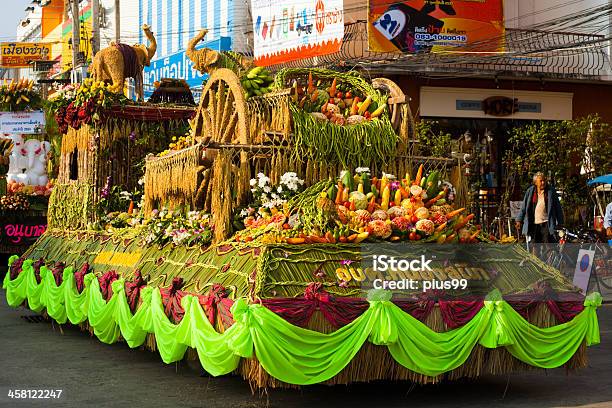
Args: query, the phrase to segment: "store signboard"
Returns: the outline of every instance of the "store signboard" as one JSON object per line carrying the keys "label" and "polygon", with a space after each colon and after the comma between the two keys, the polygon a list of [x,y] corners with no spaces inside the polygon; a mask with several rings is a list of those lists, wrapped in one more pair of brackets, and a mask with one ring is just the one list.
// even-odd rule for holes
{"label": "store signboard", "polygon": [[45,126],[45,115],[43,111],[33,111],[29,112],[0,112],[0,133],[5,134],[40,134]]}
{"label": "store signboard", "polygon": [[574,273],[573,282],[574,285],[579,288],[585,293],[587,292],[592,268],[595,255],[595,251],[593,250],[580,249],[579,253],[578,253],[576,265]]}
{"label": "store signboard", "polygon": [[30,67],[30,62],[44,60],[48,60],[51,54],[51,44],[45,43],[9,43],[5,42],[0,44],[1,54],[1,59],[0,66],[3,68],[26,68]]}
{"label": "store signboard", "polygon": [[466,111],[482,111],[493,116],[508,116],[519,112],[538,113],[542,113],[542,104],[537,102],[529,102],[521,101],[516,98],[496,97],[490,97],[484,100],[472,100],[456,99],[456,109]]}
{"label": "store signboard", "polygon": [[333,53],[339,51],[344,34],[343,0],[288,0],[284,1],[270,0],[251,0],[252,5],[255,61],[259,65],[271,65],[289,61]]}
{"label": "store signboard", "polygon": [[391,1],[386,0],[369,0],[368,35],[369,50],[376,52],[399,52],[408,53],[460,49],[468,49],[480,52],[493,52],[502,50],[504,46],[504,20],[502,0],[448,0],[444,1],[418,0]]}
{"label": "store signboard", "polygon": [[573,116],[573,94],[562,92],[532,91],[516,90],[421,86],[419,108],[421,117],[469,118],[498,119],[509,118],[523,120],[571,120]]}

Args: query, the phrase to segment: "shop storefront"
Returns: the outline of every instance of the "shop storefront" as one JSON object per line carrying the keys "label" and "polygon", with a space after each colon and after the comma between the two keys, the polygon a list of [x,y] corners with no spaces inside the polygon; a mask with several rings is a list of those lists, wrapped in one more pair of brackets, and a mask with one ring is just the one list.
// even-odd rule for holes
{"label": "shop storefront", "polygon": [[[464,163],[465,170],[470,176],[477,198],[474,202],[481,221],[489,225],[497,214],[501,195],[511,183],[513,175],[508,173],[503,163],[508,146],[508,141],[514,129],[536,120],[571,120],[573,116],[573,92],[557,92],[469,88],[422,86],[419,95],[419,115],[421,119],[437,121],[441,131],[452,136],[452,151],[454,156],[465,158]],[[514,187],[510,194],[510,199],[519,200],[520,191]]]}

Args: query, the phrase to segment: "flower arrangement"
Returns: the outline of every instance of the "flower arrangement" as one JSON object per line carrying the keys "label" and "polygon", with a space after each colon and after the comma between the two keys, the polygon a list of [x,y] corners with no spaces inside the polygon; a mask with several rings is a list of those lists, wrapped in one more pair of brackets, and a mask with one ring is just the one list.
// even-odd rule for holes
{"label": "flower arrangement", "polygon": [[175,245],[186,245],[190,246],[199,245],[207,245],[211,243],[213,236],[213,227],[211,223],[209,214],[201,211],[191,211],[185,214],[179,211],[166,210],[165,208],[160,211],[156,210],[153,211],[150,218],[144,221],[143,228],[144,228],[142,236],[145,244],[150,245],[157,244],[161,246],[171,242]]}
{"label": "flower arrangement", "polygon": [[258,174],[257,177],[250,180],[251,191],[254,198],[254,205],[268,209],[277,208],[281,208],[287,201],[290,198],[299,192],[305,181],[299,178],[295,172],[287,172],[281,176],[279,185],[273,187],[270,183],[270,178],[261,173]]}
{"label": "flower arrangement", "polygon": [[97,82],[90,78],[86,78],[80,86],[68,85],[60,89],[50,98],[51,104],[51,109],[54,113],[60,132],[65,134],[69,126],[75,129],[79,129],[84,124],[88,125],[100,119],[99,114],[99,110],[107,108],[116,103],[125,103],[129,101],[123,94],[116,94],[110,91],[110,85],[102,81]]}
{"label": "flower arrangement", "polygon": [[27,107],[36,108],[41,104],[41,100],[38,94],[33,90],[34,84],[34,80],[22,79],[18,81],[12,80],[9,82],[5,79],[0,87],[0,111],[19,111],[26,110]]}

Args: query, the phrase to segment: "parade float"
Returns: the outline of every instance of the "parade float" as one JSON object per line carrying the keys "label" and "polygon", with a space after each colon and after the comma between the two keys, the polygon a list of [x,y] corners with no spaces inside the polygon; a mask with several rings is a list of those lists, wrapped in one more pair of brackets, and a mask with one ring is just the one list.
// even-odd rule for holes
{"label": "parade float", "polygon": [[[602,300],[596,293],[586,297],[560,274],[519,247],[488,243],[489,239],[468,215],[462,170],[453,159],[415,156],[412,116],[403,92],[389,79],[367,80],[358,73],[316,69],[284,69],[273,75],[263,68],[250,66],[229,53],[212,58],[193,56],[209,74],[197,110],[128,103],[102,83],[88,81],[57,106],[58,119],[64,127],[60,173],[50,203],[48,231],[21,257],[13,257],[3,285],[10,306],[24,305],[61,323],[79,324],[106,344],[124,340],[129,346],[157,350],[165,364],[185,359],[199,360],[204,370],[214,376],[237,373],[255,388],[299,386],[318,383],[341,384],[379,380],[407,380],[424,383],[534,368],[585,368],[587,346],[600,342],[596,311]],[[465,247],[460,258],[437,259],[432,271],[411,272],[413,281],[465,281],[471,290],[452,287],[398,291],[366,288],[378,275],[361,264],[368,245],[396,245],[408,259],[423,256],[433,250],[454,252]],[[180,132],[188,121],[189,132]]]}

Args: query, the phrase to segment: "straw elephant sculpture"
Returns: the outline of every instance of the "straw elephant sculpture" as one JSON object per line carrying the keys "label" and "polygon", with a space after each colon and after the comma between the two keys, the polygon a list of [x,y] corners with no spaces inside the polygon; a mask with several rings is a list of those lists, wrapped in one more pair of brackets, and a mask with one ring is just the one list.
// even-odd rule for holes
{"label": "straw elephant sculpture", "polygon": [[117,93],[122,93],[124,88],[124,82],[126,78],[134,78],[136,85],[136,93],[139,100],[144,99],[143,80],[143,71],[144,67],[149,65],[157,50],[157,42],[149,26],[145,24],[142,28],[149,42],[148,47],[142,44],[138,44],[130,46],[125,44],[117,43],[113,43],[108,47],[100,51],[94,56],[90,71],[95,81],[103,81],[112,84],[111,91]]}

